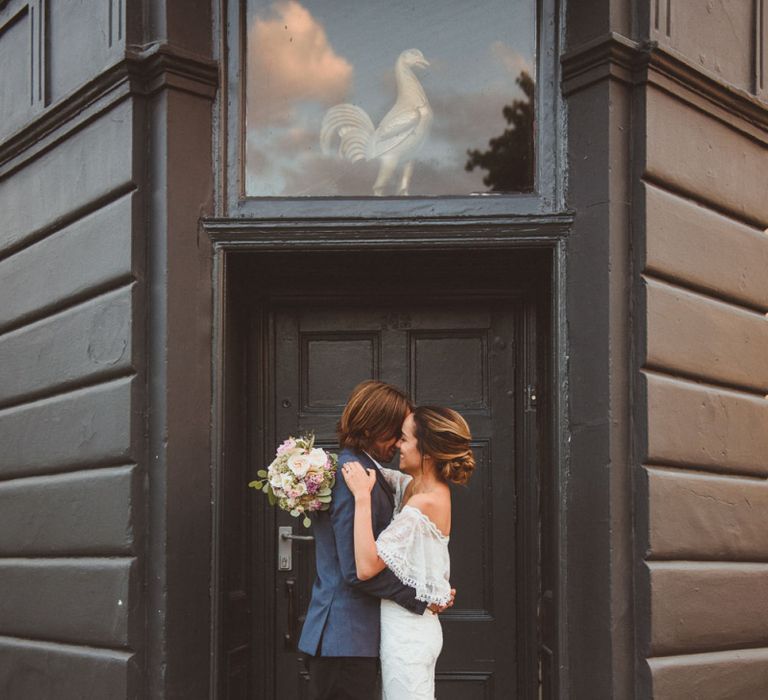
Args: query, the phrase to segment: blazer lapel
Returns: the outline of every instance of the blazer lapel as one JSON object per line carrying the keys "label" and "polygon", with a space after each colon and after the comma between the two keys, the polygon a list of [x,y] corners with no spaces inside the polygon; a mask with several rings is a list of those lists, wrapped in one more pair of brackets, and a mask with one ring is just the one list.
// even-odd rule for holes
{"label": "blazer lapel", "polygon": [[374,469],[377,481],[383,490],[393,510],[394,508],[394,493],[393,491],[384,477],[380,469],[375,465],[371,459],[369,459],[367,454],[363,453],[362,455],[365,468]]}

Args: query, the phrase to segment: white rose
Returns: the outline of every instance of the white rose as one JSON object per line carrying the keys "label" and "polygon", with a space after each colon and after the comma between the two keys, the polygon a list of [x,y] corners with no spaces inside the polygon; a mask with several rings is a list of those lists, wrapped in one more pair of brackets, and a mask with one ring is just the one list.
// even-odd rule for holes
{"label": "white rose", "polygon": [[270,470],[271,474],[269,478],[270,485],[274,488],[281,488],[283,483],[282,475],[279,471],[275,470]]}
{"label": "white rose", "polygon": [[299,478],[303,478],[309,469],[310,465],[310,461],[308,456],[303,454],[296,454],[290,456],[287,461],[289,469]]}
{"label": "white rose", "polygon": [[326,453],[320,448],[313,448],[310,452],[308,456],[310,467],[310,471],[318,472],[322,470],[326,462]]}

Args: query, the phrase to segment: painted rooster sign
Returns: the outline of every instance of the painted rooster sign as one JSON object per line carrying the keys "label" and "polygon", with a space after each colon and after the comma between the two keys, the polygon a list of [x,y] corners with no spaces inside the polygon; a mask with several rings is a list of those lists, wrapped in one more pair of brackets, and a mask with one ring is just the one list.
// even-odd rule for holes
{"label": "painted rooster sign", "polygon": [[339,157],[354,162],[362,160],[379,162],[379,172],[373,187],[373,194],[378,196],[385,195],[390,182],[400,167],[401,171],[396,195],[408,195],[414,164],[414,158],[428,137],[433,117],[433,113],[423,88],[412,69],[430,66],[419,49],[409,49],[400,53],[395,66],[398,99],[376,128],[366,112],[358,106],[346,103],[331,107],[324,116],[321,128],[320,143],[325,154],[337,153]]}

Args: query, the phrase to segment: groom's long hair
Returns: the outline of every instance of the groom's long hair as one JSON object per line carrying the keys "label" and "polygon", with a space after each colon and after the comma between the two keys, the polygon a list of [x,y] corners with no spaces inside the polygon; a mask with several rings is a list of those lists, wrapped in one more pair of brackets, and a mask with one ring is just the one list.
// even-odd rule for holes
{"label": "groom's long hair", "polygon": [[360,383],[353,390],[337,425],[337,432],[340,446],[350,448],[357,451],[366,449],[371,443],[378,439],[385,439],[400,435],[403,421],[413,407],[407,396],[398,388],[380,381],[368,380]]}

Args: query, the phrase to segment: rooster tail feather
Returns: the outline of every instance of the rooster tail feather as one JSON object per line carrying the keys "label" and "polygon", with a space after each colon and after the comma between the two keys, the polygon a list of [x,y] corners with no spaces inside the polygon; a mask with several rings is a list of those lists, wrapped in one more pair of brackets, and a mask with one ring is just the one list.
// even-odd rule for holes
{"label": "rooster tail feather", "polygon": [[320,141],[323,152],[327,155],[334,152],[334,142],[338,140],[337,152],[340,157],[354,162],[367,158],[369,144],[373,135],[375,128],[370,118],[365,111],[354,105],[345,103],[332,107],[326,112],[321,125]]}

